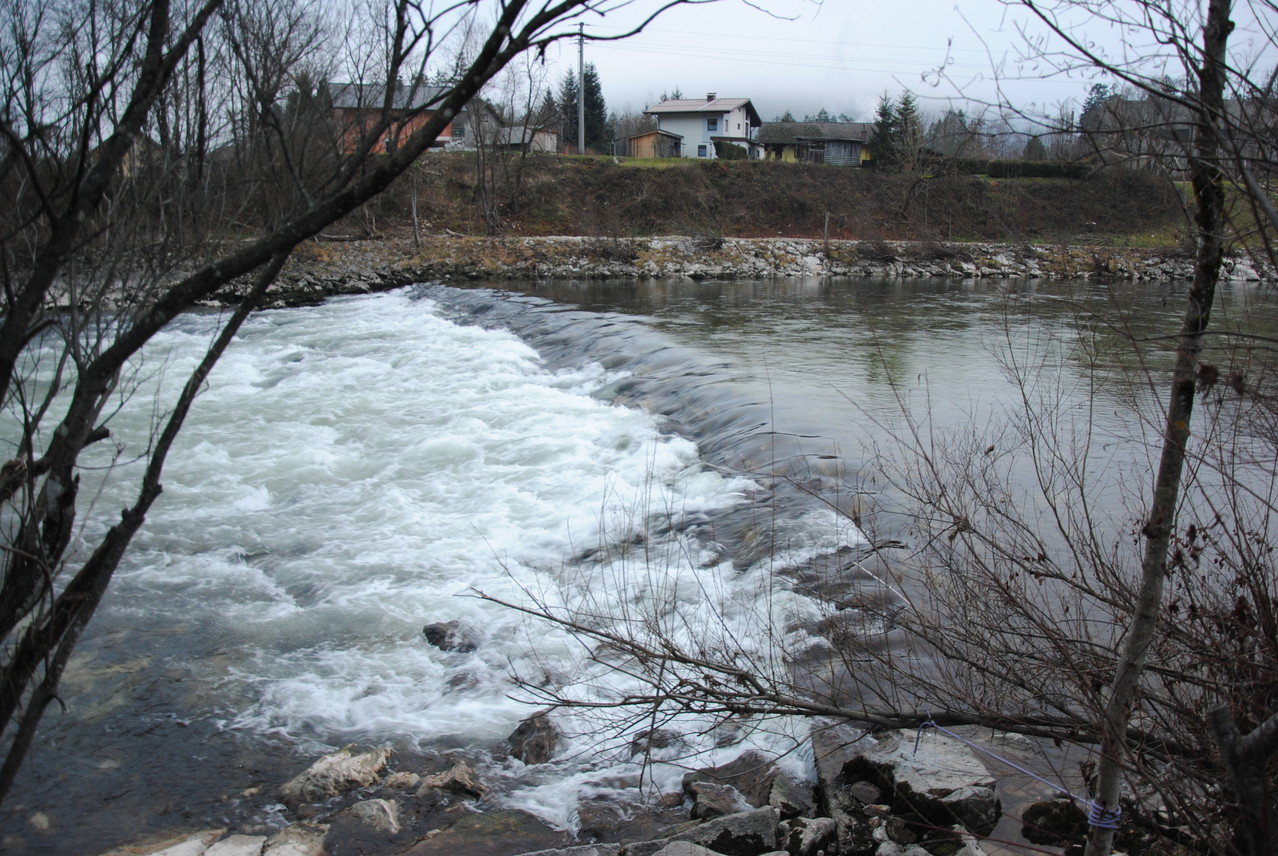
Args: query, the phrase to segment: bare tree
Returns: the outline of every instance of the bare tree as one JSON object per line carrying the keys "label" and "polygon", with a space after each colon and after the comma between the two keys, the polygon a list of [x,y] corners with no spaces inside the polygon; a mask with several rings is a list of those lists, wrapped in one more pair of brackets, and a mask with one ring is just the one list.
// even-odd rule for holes
{"label": "bare tree", "polygon": [[[509,0],[497,5],[471,0],[424,5],[406,0],[367,3],[345,21],[319,0],[207,0],[185,5],[163,0],[5,0],[0,7],[0,182],[7,205],[0,215],[0,389],[6,462],[0,473],[0,714],[4,743],[0,797],[9,789],[76,642],[102,599],[118,563],[160,492],[163,466],[189,409],[215,362],[300,243],[375,197],[415,162],[484,85],[519,56],[575,34],[576,17],[632,7],[650,12],[631,33],[668,8],[697,0]],[[133,400],[145,345],[179,314],[229,288],[239,301],[176,398],[166,401]],[[133,406],[155,408],[155,432],[147,449],[114,451],[146,459],[135,499],[113,519],[82,493],[83,457],[109,442],[112,414]],[[429,101],[404,111],[396,100],[397,83],[425,78],[449,37],[470,26],[479,36],[462,72]],[[353,135],[332,125],[324,78],[345,71],[381,84],[383,97]],[[353,60],[346,70],[325,60],[344,52]],[[383,146],[391,131],[400,134],[392,151]]]}

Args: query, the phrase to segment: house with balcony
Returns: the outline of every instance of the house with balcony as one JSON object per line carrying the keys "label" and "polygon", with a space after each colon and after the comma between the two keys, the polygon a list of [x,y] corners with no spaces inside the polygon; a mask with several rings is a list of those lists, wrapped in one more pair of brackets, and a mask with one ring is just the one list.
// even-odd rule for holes
{"label": "house with balcony", "polygon": [[716,93],[708,93],[705,99],[673,99],[664,101],[644,112],[657,119],[657,131],[667,141],[679,140],[677,146],[667,143],[665,151],[677,152],[678,156],[710,159],[733,157],[729,145],[741,149],[745,158],[757,160],[763,158],[763,149],[758,140],[758,132],[762,122],[757,111],[748,98],[719,98]]}

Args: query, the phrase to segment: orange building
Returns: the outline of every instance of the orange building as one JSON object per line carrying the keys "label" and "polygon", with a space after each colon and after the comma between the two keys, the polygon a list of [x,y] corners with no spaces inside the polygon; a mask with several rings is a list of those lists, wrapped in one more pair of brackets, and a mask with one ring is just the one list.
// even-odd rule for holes
{"label": "orange building", "polygon": [[[329,86],[330,99],[344,154],[350,154],[357,150],[367,135],[388,120],[386,126],[372,146],[371,152],[382,154],[393,152],[397,146],[430,120],[450,88],[441,86],[397,84],[388,105],[386,88],[378,84],[334,83]],[[437,148],[464,141],[467,134],[467,114],[464,109],[446,125],[435,142]]]}

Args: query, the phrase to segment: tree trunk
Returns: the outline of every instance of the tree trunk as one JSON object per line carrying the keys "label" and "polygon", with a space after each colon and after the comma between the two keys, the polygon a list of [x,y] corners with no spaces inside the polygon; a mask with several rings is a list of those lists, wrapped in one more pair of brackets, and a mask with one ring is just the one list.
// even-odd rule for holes
{"label": "tree trunk", "polygon": [[1221,705],[1209,711],[1208,715],[1237,802],[1239,815],[1235,825],[1237,845],[1249,856],[1271,856],[1278,852],[1278,821],[1271,810],[1267,779],[1268,768],[1278,749],[1278,714],[1272,715],[1247,735],[1241,735],[1228,707]]}
{"label": "tree trunk", "polygon": [[[1224,198],[1222,176],[1218,163],[1220,120],[1223,114],[1226,44],[1234,23],[1230,22],[1231,0],[1210,0],[1203,35],[1203,61],[1198,73],[1197,126],[1191,164],[1191,178],[1196,200],[1197,251],[1194,276],[1177,348],[1160,461],[1148,518],[1142,530],[1145,542],[1138,596],[1116,668],[1103,719],[1103,741],[1092,821],[1116,820],[1126,751],[1126,732],[1149,650],[1160,619],[1170,539],[1174,526],[1195,395],[1198,360],[1203,335],[1208,326],[1223,254],[1224,238]],[[1108,856],[1112,848],[1116,823],[1092,825],[1085,856]]]}

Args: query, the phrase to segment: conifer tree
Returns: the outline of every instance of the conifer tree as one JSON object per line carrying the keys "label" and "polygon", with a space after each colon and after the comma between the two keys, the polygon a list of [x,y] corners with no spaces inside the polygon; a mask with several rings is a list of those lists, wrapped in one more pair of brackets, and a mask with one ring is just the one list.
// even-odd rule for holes
{"label": "conifer tree", "polygon": [[896,107],[892,98],[885,92],[881,97],[876,109],[874,127],[869,142],[869,147],[875,165],[880,168],[893,168],[897,162],[894,138],[894,129],[896,122]]}
{"label": "conifer tree", "polygon": [[578,113],[577,109],[578,93],[578,81],[576,72],[571,70],[566,72],[561,82],[557,102],[558,111],[562,121],[561,139],[566,146],[575,146],[578,138]]}
{"label": "conifer tree", "polygon": [[[607,151],[609,141],[607,111],[597,70],[592,63],[586,63],[583,74],[585,95],[585,143],[587,150]],[[563,120],[563,141],[569,145],[575,145],[578,138],[578,82],[576,70],[569,70],[561,82],[558,104]]]}
{"label": "conifer tree", "polygon": [[914,96],[907,90],[896,103],[895,120],[892,125],[893,147],[896,167],[908,172],[918,171],[920,164],[924,140],[924,131],[921,116]]}
{"label": "conifer tree", "polygon": [[586,63],[584,71],[585,127],[585,140],[587,149],[596,151],[607,152],[610,140],[608,116],[599,76],[596,67],[591,63]]}

